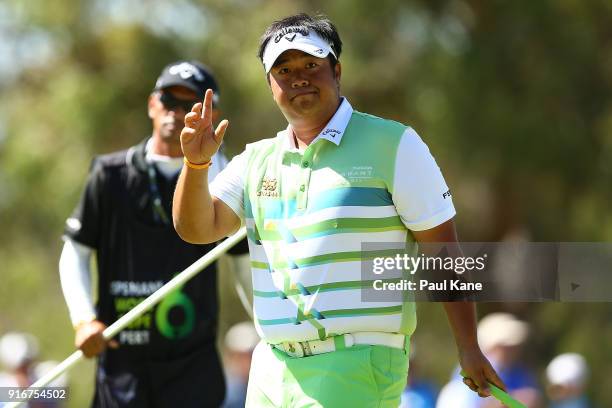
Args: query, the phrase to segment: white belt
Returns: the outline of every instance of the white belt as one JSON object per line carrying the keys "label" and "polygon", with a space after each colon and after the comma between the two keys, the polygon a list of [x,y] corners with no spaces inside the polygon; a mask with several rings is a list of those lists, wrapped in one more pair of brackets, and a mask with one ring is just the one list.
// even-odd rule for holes
{"label": "white belt", "polygon": [[[302,357],[332,352],[344,348],[348,348],[354,345],[375,345],[386,346],[403,350],[405,343],[406,336],[402,334],[378,332],[355,332],[327,338],[324,340],[315,340],[299,342],[297,341],[288,341],[272,345],[274,347],[293,357]],[[343,343],[343,347],[341,346],[337,347],[336,342]]]}

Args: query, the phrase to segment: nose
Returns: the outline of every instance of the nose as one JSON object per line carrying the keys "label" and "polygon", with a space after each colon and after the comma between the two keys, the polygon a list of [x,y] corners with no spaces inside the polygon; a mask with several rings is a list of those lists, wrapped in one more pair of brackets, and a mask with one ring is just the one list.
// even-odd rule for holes
{"label": "nose", "polygon": [[306,79],[298,75],[292,80],[292,84],[291,85],[293,89],[296,89],[309,86],[309,81]]}
{"label": "nose", "polygon": [[179,120],[183,118],[186,114],[186,113],[185,109],[181,106],[177,106],[170,109],[168,109],[168,114],[169,114],[178,118]]}

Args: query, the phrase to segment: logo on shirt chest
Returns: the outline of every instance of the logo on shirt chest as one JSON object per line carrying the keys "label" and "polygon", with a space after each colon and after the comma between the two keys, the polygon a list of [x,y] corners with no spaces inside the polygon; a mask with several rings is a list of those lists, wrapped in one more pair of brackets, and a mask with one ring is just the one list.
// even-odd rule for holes
{"label": "logo on shirt chest", "polygon": [[369,166],[354,166],[341,172],[341,175],[349,181],[352,182],[357,182],[372,179],[374,175],[374,170],[373,166]]}
{"label": "logo on shirt chest", "polygon": [[257,192],[257,197],[279,197],[280,195],[278,189],[278,180],[274,178],[264,177],[260,188]]}

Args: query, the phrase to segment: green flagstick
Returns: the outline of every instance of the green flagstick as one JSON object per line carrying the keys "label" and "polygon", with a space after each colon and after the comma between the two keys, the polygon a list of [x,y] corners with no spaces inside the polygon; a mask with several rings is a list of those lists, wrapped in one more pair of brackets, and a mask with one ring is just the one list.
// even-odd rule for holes
{"label": "green flagstick", "polygon": [[[527,408],[526,406],[517,400],[512,397],[507,393],[491,383],[489,383],[490,392],[496,399],[506,406],[510,408]],[[461,371],[461,375],[464,377],[467,377],[465,372]]]}
{"label": "green flagstick", "polygon": [[507,393],[490,383],[489,384],[490,390],[492,395],[502,403],[510,408],[526,408],[526,406],[517,400],[512,397]]}

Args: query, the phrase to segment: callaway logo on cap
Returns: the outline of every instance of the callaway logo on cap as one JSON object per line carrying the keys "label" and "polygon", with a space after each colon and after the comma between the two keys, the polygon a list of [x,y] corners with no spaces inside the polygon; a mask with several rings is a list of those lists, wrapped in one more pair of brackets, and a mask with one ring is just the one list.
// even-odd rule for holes
{"label": "callaway logo on cap", "polygon": [[187,62],[182,62],[182,63],[174,65],[169,68],[168,72],[173,75],[179,75],[181,78],[186,79],[194,76],[196,80],[200,81],[204,81],[204,76],[198,68],[192,64]]}
{"label": "callaway logo on cap", "polygon": [[335,57],[337,57],[330,44],[315,32],[302,29],[289,27],[282,30],[267,44],[263,56],[263,63],[266,74],[268,73],[279,56],[285,51],[292,49],[299,50],[316,57],[321,58],[326,58],[330,52]]}
{"label": "callaway logo on cap", "polygon": [[155,90],[161,90],[173,86],[182,86],[192,90],[202,99],[207,88],[214,90],[214,96],[213,103],[217,103],[219,91],[217,83],[209,69],[202,64],[196,61],[178,61],[165,67],[158,79],[155,86]]}

